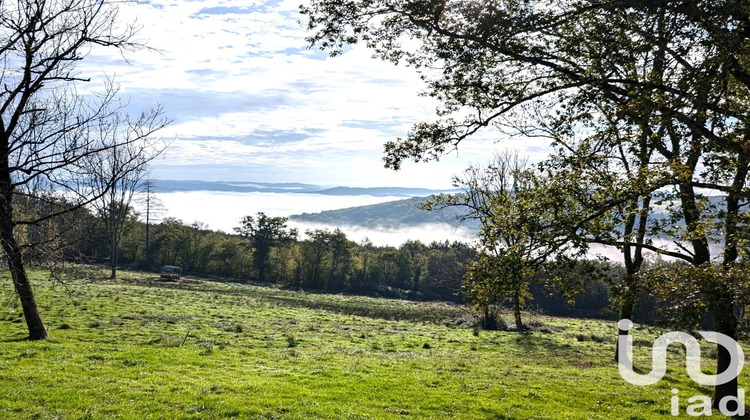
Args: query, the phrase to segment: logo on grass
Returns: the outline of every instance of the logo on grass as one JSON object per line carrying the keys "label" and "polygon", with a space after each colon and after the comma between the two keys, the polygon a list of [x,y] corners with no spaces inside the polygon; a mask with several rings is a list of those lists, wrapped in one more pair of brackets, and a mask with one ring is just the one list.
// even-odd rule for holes
{"label": "logo on grass", "polygon": [[[682,332],[669,332],[660,336],[654,343],[652,347],[652,370],[646,374],[637,374],[633,368],[633,339],[631,335],[620,334],[618,342],[619,372],[623,379],[632,384],[640,386],[653,385],[662,379],[666,373],[667,365],[667,347],[673,343],[679,343],[684,345],[686,350],[686,369],[690,378],[700,385],[711,386],[726,384],[736,378],[740,373],[744,364],[744,353],[740,345],[733,339],[727,335],[715,332],[699,331],[699,333],[706,341],[716,343],[726,349],[730,356],[730,363],[727,369],[716,375],[704,374],[701,370],[701,350],[699,341],[689,334]],[[729,416],[745,415],[744,389],[739,389],[737,397],[727,396],[720,401],[719,408],[722,414]],[[711,415],[711,401],[709,397],[703,396],[695,396],[687,400],[691,403],[697,403],[687,407],[687,414],[693,416]],[[672,406],[671,414],[675,416],[679,415],[679,403],[678,390],[673,388]],[[630,331],[633,326],[632,320],[624,319],[619,321],[618,326],[621,331]],[[730,403],[736,403],[737,407],[734,411],[728,408]]]}

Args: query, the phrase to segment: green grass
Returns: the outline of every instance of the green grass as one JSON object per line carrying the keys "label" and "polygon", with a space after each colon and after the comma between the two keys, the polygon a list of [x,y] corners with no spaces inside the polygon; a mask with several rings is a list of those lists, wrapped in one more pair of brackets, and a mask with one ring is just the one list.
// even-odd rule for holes
{"label": "green grass", "polygon": [[[462,325],[466,312],[457,306],[333,295],[300,293],[278,289],[200,281],[179,284],[151,282],[132,273],[124,280],[78,280],[66,288],[45,281],[36,273],[37,299],[51,335],[48,342],[25,341],[26,329],[6,276],[0,279],[6,285],[0,321],[0,419],[58,419],[291,418],[365,419],[369,418],[638,419],[669,417],[671,388],[679,388],[683,414],[690,395],[710,395],[711,390],[692,383],[680,366],[680,348],[671,349],[673,362],[666,378],[654,387],[636,387],[623,381],[613,361],[615,322],[536,317],[549,326],[546,333],[479,332]],[[650,359],[650,347],[637,347],[637,365],[646,366]],[[653,339],[661,332],[636,327],[637,339]],[[748,383],[744,372],[739,385]]]}

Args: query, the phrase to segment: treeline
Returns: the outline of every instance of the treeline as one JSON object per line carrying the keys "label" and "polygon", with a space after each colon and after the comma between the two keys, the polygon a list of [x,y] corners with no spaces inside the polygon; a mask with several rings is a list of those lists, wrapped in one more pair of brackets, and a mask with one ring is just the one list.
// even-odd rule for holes
{"label": "treeline", "polygon": [[[158,272],[162,265],[179,265],[187,275],[211,276],[236,281],[253,281],[327,292],[344,292],[423,300],[441,300],[459,302],[464,263],[476,254],[472,246],[459,242],[434,242],[426,244],[418,240],[408,241],[400,246],[377,246],[368,240],[358,243],[351,240],[340,230],[315,229],[300,234],[284,225],[287,219],[268,217],[260,213],[258,219],[267,224],[282,221],[273,234],[285,231],[289,239],[278,243],[268,238],[264,244],[261,234],[243,233],[240,227],[232,234],[210,230],[201,222],[187,223],[172,217],[148,226],[131,211],[119,234],[118,267]],[[33,264],[57,261],[91,264],[111,264],[111,232],[106,228],[103,218],[85,209],[80,209],[64,218],[57,218],[32,226],[24,226],[19,236],[26,239],[25,243],[35,245],[27,247],[24,258]],[[44,203],[30,202],[23,206],[25,212]]]}
{"label": "treeline", "polygon": [[[477,255],[472,245],[460,242],[433,242],[429,244],[410,239],[398,247],[375,245],[368,240],[358,243],[349,239],[341,230],[314,229],[301,234],[285,226],[286,218],[267,216],[261,213],[254,217],[246,217],[232,234],[210,230],[201,222],[187,223],[174,218],[166,218],[158,224],[145,224],[130,210],[119,241],[117,260],[120,268],[138,269],[157,273],[163,265],[181,266],[184,274],[212,277],[237,282],[254,281],[300,289],[348,293],[417,300],[434,300],[464,302],[466,298],[462,290],[466,264]],[[111,264],[111,235],[102,218],[84,208],[63,218],[51,219],[43,223],[22,227],[20,232],[26,244],[36,244],[26,248],[25,258],[29,263],[40,264],[53,261],[93,264]],[[566,298],[560,289],[541,286],[531,289],[530,305],[550,314],[593,317],[609,317],[610,287],[620,276],[621,266],[600,262],[600,272],[610,273],[605,277],[584,279],[576,296]],[[29,201],[18,207],[29,213],[36,207],[50,205],[45,201]]]}
{"label": "treeline", "polygon": [[139,223],[124,236],[121,246],[121,265],[156,271],[163,265],[177,265],[190,274],[270,283],[297,288],[333,292],[344,292],[381,295],[389,297],[429,300],[461,301],[459,295],[463,273],[463,263],[475,254],[472,246],[459,242],[436,242],[425,244],[419,241],[408,241],[399,247],[377,246],[368,241],[357,243],[347,238],[341,230],[314,229],[277,246],[270,247],[267,260],[257,264],[258,247],[248,237],[207,230],[202,223],[185,224],[180,220],[169,218],[157,225],[151,226],[153,240],[150,245],[150,259],[145,252],[145,225]]}

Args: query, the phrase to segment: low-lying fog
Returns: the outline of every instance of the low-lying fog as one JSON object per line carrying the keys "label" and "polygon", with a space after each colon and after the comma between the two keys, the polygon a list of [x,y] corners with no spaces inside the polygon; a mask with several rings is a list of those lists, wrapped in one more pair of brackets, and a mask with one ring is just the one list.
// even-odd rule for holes
{"label": "low-lying fog", "polygon": [[[404,199],[404,197],[346,196],[336,196],[316,194],[282,193],[226,193],[211,191],[192,191],[155,194],[165,209],[160,214],[160,219],[171,217],[179,219],[188,224],[198,221],[206,224],[208,229],[219,230],[230,233],[239,225],[242,217],[262,212],[270,216],[286,216],[368,205]],[[355,226],[330,226],[311,223],[289,221],[288,226],[298,228],[302,235],[306,229],[323,228],[333,229],[337,227],[344,231],[349,239],[360,242],[367,238],[376,245],[387,245],[398,246],[409,239],[418,239],[425,243],[448,240],[453,241],[457,240],[467,242],[473,240],[473,234],[466,229],[454,227],[448,224],[428,224],[397,229],[373,229]]]}
{"label": "low-lying fog", "polygon": [[[309,213],[368,205],[404,199],[404,197],[379,197],[362,195],[354,196],[336,196],[316,194],[282,193],[227,193],[211,191],[192,191],[155,194],[165,209],[160,212],[157,222],[166,217],[175,217],[188,224],[198,221],[206,224],[208,229],[219,230],[230,233],[238,226],[243,216],[264,212],[270,216],[288,216],[305,212]],[[325,228],[332,230],[338,227],[353,241],[360,243],[366,238],[380,246],[387,245],[398,246],[408,240],[419,240],[425,243],[444,240],[471,242],[475,241],[475,235],[467,229],[439,223],[425,224],[397,229],[374,229],[357,226],[334,226],[303,222],[288,221],[288,226],[297,228],[303,237],[306,229]],[[614,261],[622,261],[622,253],[614,247],[592,245],[589,254],[590,258],[595,254],[605,256]]]}

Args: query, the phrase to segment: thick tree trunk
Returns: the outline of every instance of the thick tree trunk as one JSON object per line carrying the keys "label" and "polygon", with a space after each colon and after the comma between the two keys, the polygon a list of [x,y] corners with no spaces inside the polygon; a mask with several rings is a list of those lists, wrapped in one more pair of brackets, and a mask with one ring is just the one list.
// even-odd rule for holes
{"label": "thick tree trunk", "polygon": [[[621,304],[619,316],[619,320],[626,319],[632,320],[634,311],[635,301],[633,296],[628,290],[627,296],[625,296]],[[615,362],[619,362],[619,343],[620,337],[628,335],[630,331],[624,330],[620,330],[618,327],[618,333],[617,344],[615,347],[615,354],[614,358]]]}
{"label": "thick tree trunk", "polygon": [[[715,330],[736,340],[737,332],[737,322],[733,309],[733,297],[726,292],[724,287],[719,286],[721,290],[706,290],[707,294],[713,297],[713,313],[715,321]],[[697,208],[695,194],[691,185],[680,184],[680,190],[684,216],[688,230],[693,231],[699,219],[699,212]],[[694,253],[693,265],[697,267],[711,262],[710,250],[706,236],[698,235],[692,242]],[[727,397],[738,397],[738,383],[736,378],[724,384],[715,387],[713,398],[713,407],[718,408],[721,401]],[[731,354],[721,345],[717,344],[717,374],[721,373],[727,369],[731,360]],[[726,220],[728,223],[726,227],[731,234],[732,226],[732,214],[736,199],[731,192],[727,199],[727,208],[730,215]],[[733,252],[733,242],[731,238],[725,247],[724,258],[724,265],[729,264],[733,258],[728,258]],[[735,409],[730,404],[729,409]]]}
{"label": "thick tree trunk", "polygon": [[21,302],[24,315],[29,333],[29,339],[34,340],[43,340],[48,338],[47,332],[38,310],[32,288],[24,266],[21,250],[14,236],[14,225],[12,219],[12,209],[11,198],[8,194],[0,198],[0,238],[7,259],[15,290]]}
{"label": "thick tree trunk", "polygon": [[24,315],[29,333],[29,339],[34,340],[44,340],[48,338],[47,331],[39,313],[32,288],[24,267],[20,253],[15,253],[17,254],[9,257],[9,261],[10,269],[16,292],[20,298]]}
{"label": "thick tree trunk", "polygon": [[[738,216],[740,208],[740,197],[747,178],[749,169],[747,149],[742,153],[738,154],[737,168],[731,190],[727,196],[725,223],[725,246],[722,264],[728,270],[738,257]],[[733,296],[727,292],[728,287],[723,287],[716,292],[715,327],[717,332],[724,334],[734,339],[737,339],[737,330],[738,320],[734,312],[734,303]],[[713,398],[713,408],[719,408],[720,401],[729,396],[736,398],[738,394],[738,386],[737,377],[723,385],[716,385]],[[717,345],[717,374],[726,370],[731,361],[731,353],[721,345]],[[727,408],[731,411],[735,411],[736,407],[731,405]],[[750,148],[750,143],[746,143],[746,149]]]}
{"label": "thick tree trunk", "polygon": [[[717,332],[724,334],[736,340],[737,321],[733,309],[733,300],[731,296],[721,296],[714,312],[715,320],[715,328]],[[713,398],[713,407],[718,410],[721,400],[729,396],[736,398],[738,394],[738,382],[736,377],[728,382],[715,387]],[[732,355],[727,349],[720,345],[717,345],[717,374],[724,372],[730,365]],[[737,407],[732,401],[726,408],[731,411],[735,411]]]}

